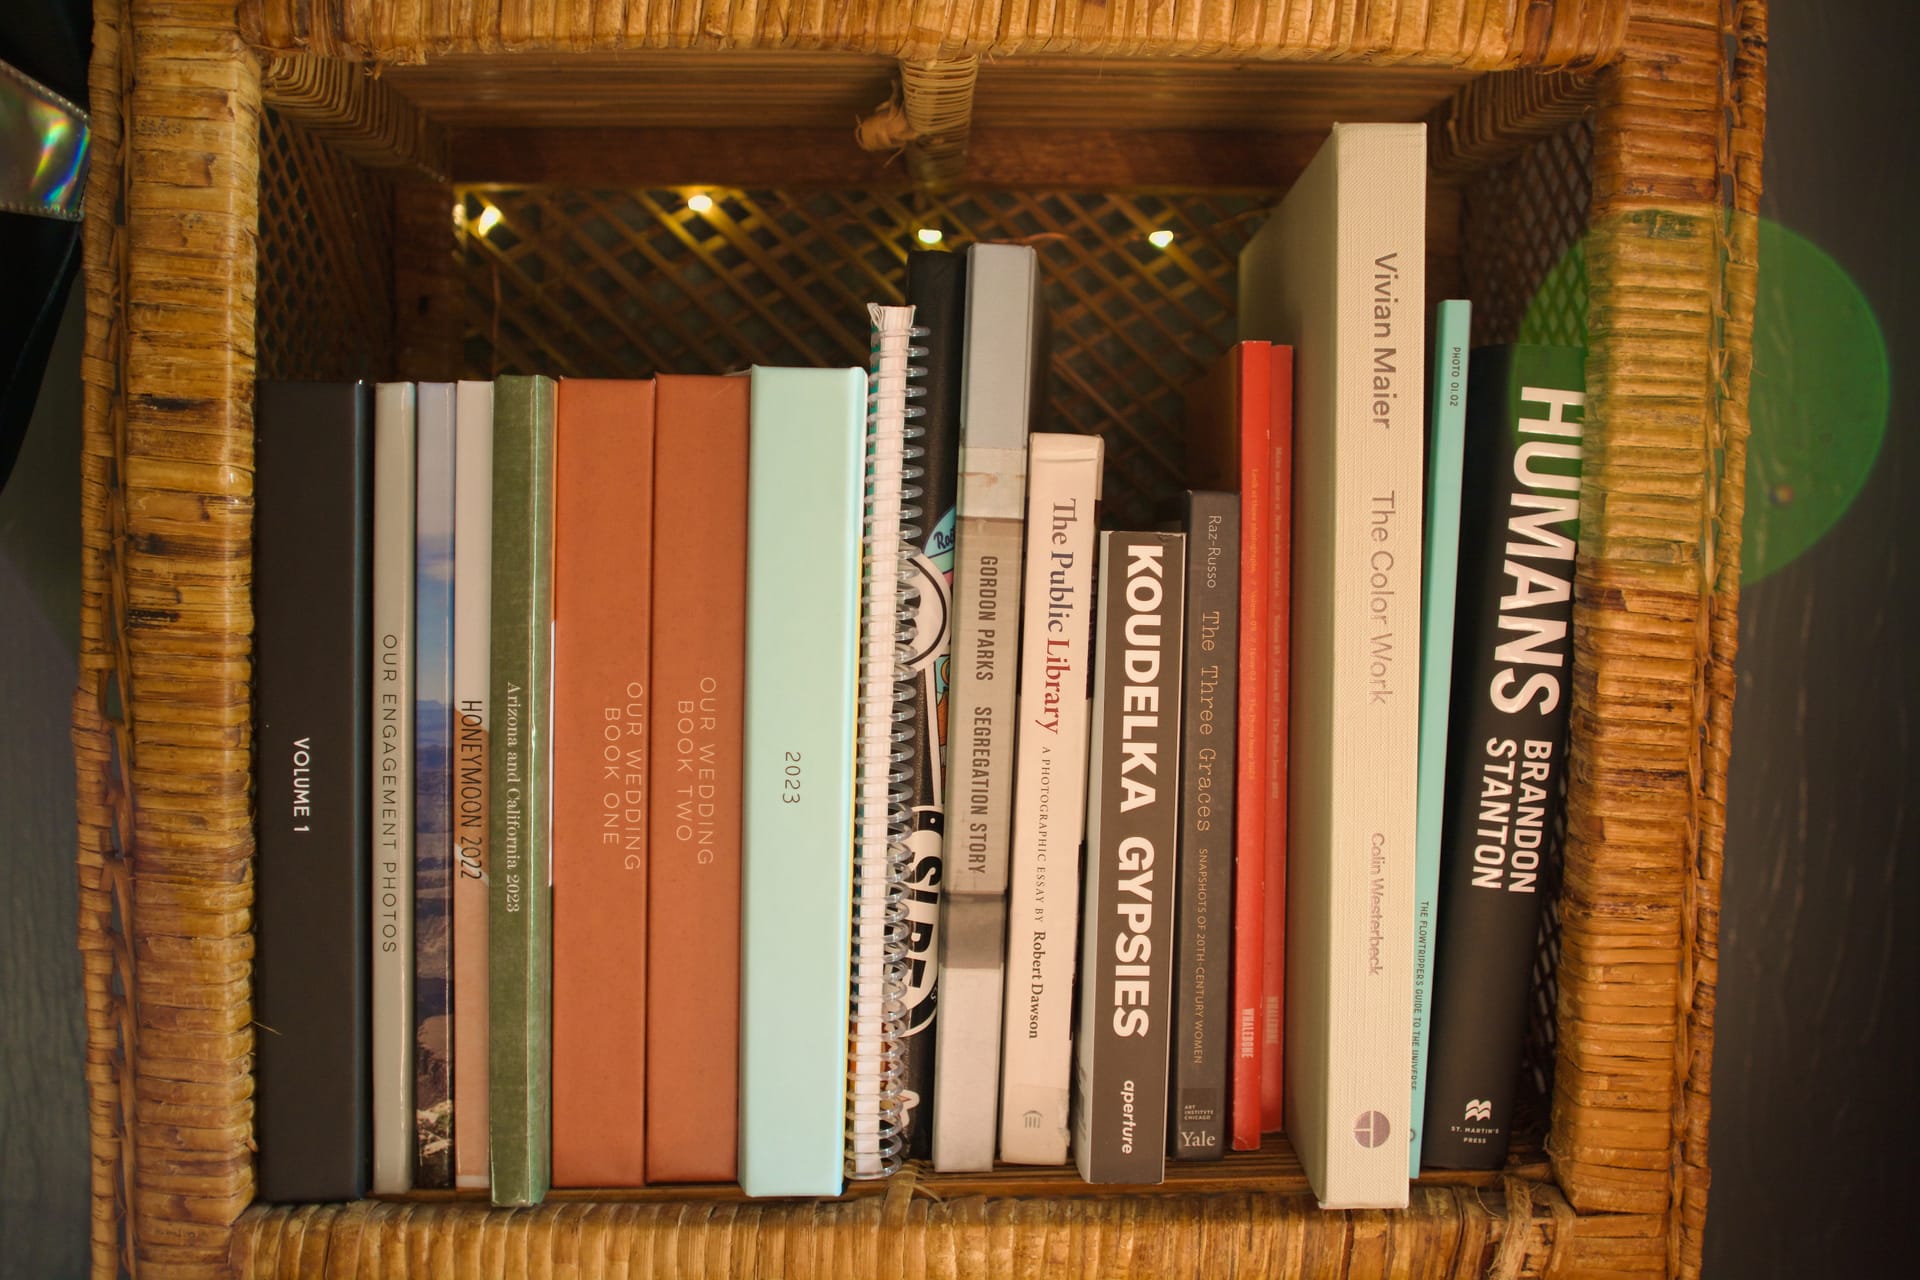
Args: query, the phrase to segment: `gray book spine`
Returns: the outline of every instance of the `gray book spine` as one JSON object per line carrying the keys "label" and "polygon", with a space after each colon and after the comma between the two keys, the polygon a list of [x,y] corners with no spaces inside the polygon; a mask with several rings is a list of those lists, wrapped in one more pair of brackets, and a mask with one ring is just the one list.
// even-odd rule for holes
{"label": "gray book spine", "polygon": [[1179,875],[1169,1113],[1169,1154],[1177,1160],[1215,1160],[1223,1157],[1227,1145],[1230,983],[1232,943],[1238,666],[1240,498],[1238,494],[1216,491],[1188,491],[1182,520],[1187,534],[1185,648],[1181,707]]}
{"label": "gray book spine", "polygon": [[978,244],[968,252],[952,623],[949,675],[943,892],[939,938],[940,1017],[936,1020],[932,1152],[935,1168],[944,1172],[991,1169],[997,1110],[1023,565],[1028,435],[1038,412],[1045,360],[1037,257],[1031,247]]}
{"label": "gray book spine", "polygon": [[377,386],[375,403],[373,585],[373,852],[372,917],[373,1190],[377,1195],[411,1190],[415,1139],[413,973],[414,760],[415,388],[411,383],[384,383]]}
{"label": "gray book spine", "polygon": [[1170,1027],[1172,1023],[1173,928],[1179,825],[1180,716],[1186,541],[1184,533],[1108,533],[1101,535],[1099,610],[1097,631],[1080,978],[1074,1135],[1075,1162],[1083,1178],[1092,1183],[1158,1184],[1164,1177]]}

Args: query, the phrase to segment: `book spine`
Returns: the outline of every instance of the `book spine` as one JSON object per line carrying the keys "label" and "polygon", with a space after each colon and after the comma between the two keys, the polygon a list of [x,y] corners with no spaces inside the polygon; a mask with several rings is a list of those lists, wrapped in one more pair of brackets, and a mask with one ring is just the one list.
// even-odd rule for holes
{"label": "book spine", "polygon": [[1428,411],[1428,445],[1421,645],[1421,699],[1416,844],[1409,1176],[1417,1178],[1422,1158],[1435,932],[1437,914],[1456,585],[1471,311],[1467,300],[1447,300],[1435,306]]}
{"label": "book spine", "polygon": [[274,1032],[254,1039],[259,1198],[278,1203],[354,1200],[367,1190],[370,1155],[369,1041],[370,901],[371,588],[372,406],[365,385],[262,383],[258,391],[255,467],[255,660],[258,834],[254,1016]]}
{"label": "book spine", "polygon": [[1227,1146],[1229,1021],[1225,989],[1230,974],[1237,723],[1240,499],[1236,493],[1188,491],[1183,523],[1187,536],[1185,662],[1182,680],[1180,759],[1180,823],[1168,1152],[1177,1160],[1193,1161],[1222,1159]]}
{"label": "book spine", "polygon": [[841,1191],[846,1091],[856,654],[866,379],[861,369],[754,369],[751,401],[743,834],[740,1181],[747,1195],[834,1195]]}
{"label": "book spine", "polygon": [[969,250],[953,599],[946,776],[954,790],[945,831],[942,914],[939,944],[941,1015],[936,1025],[936,1077],[943,1083],[934,1104],[932,1159],[938,1171],[988,1171],[993,1163],[998,1102],[1008,859],[1010,839],[1027,450],[1040,326],[1037,265],[1032,248],[986,244]]}
{"label": "book spine", "polygon": [[1297,346],[1296,392],[1289,723],[1284,1120],[1286,1132],[1321,1203],[1328,1208],[1398,1208],[1407,1205],[1407,1117],[1411,1012],[1423,438],[1418,415],[1424,397],[1425,131],[1424,125],[1336,125],[1317,157],[1241,255],[1242,333]]}
{"label": "book spine", "polygon": [[1180,805],[1177,773],[1159,765],[1180,759],[1180,703],[1186,539],[1183,533],[1109,533],[1103,534],[1087,827],[1087,879],[1081,950],[1074,1146],[1078,1170],[1088,1183],[1158,1184],[1164,1177],[1170,1030],[1172,1022],[1173,927]]}
{"label": "book spine", "polygon": [[911,402],[925,389],[916,384],[925,371],[912,361],[923,354],[911,306],[869,305],[871,344],[864,484],[852,929],[852,974],[848,1055],[847,1175],[860,1179],[884,1177],[899,1169],[905,1145],[905,1035],[912,978],[910,910],[916,736],[914,705],[921,689],[910,659],[918,611],[905,586],[911,571],[918,509],[905,501],[909,418],[925,411]]}
{"label": "book spine", "polygon": [[1277,1132],[1283,1129],[1284,1025],[1288,808],[1287,804],[1291,614],[1293,349],[1276,343],[1268,349],[1269,421],[1266,454],[1266,597],[1263,627],[1266,639],[1264,713],[1263,781],[1265,813],[1261,829],[1265,852],[1262,946],[1260,1090],[1261,1132]]}
{"label": "book spine", "polygon": [[1572,646],[1570,628],[1584,420],[1584,355],[1574,348],[1516,347],[1477,352],[1469,371],[1453,676],[1431,1043],[1423,1149],[1426,1164],[1451,1168],[1499,1168],[1506,1157],[1539,921],[1550,856],[1562,833]]}
{"label": "book spine", "polygon": [[372,705],[376,742],[372,763],[373,811],[373,902],[372,1031],[374,1151],[372,1191],[381,1194],[403,1192],[411,1188],[414,1147],[413,889],[414,793],[413,691],[415,440],[415,388],[409,383],[381,383],[376,390],[375,411],[373,611],[375,658]]}
{"label": "book spine", "polygon": [[921,1160],[930,1156],[936,1095],[935,1056],[940,909],[943,881],[948,685],[960,411],[965,323],[965,256],[918,250],[909,253],[906,297],[922,335],[925,394],[916,401],[925,411],[909,429],[918,436],[918,496],[909,496],[915,544],[909,573],[901,588],[916,600],[917,625],[909,656],[915,691],[908,723],[913,732],[912,860],[907,897],[909,981],[906,1002],[902,1084],[904,1157]]}
{"label": "book spine", "polygon": [[1199,487],[1239,491],[1240,517],[1235,750],[1231,966],[1232,1048],[1228,1116],[1231,1145],[1234,1150],[1257,1150],[1262,1140],[1261,1090],[1264,1041],[1262,1024],[1266,883],[1265,726],[1268,579],[1272,413],[1270,343],[1258,340],[1239,342],[1187,391],[1190,481]]}
{"label": "book spine", "polygon": [[[949,775],[956,783],[946,834],[946,879],[940,942],[942,1013],[937,1032],[936,1074],[943,1082],[934,1112],[933,1161],[939,1171],[991,1170],[998,1103],[1007,906],[1007,863],[1011,829],[1014,729],[1023,517],[963,516],[955,575],[956,600]],[[1025,451],[1020,452],[1016,483],[1007,487],[1017,501],[1024,487]]]}
{"label": "book spine", "polygon": [[554,454],[552,829],[553,900],[552,1013],[552,1178],[560,1187],[630,1187],[644,1185],[649,752],[654,383],[566,379],[557,388]]}
{"label": "book spine", "polygon": [[455,412],[456,423],[453,675],[456,710],[453,920],[453,1079],[454,1169],[456,1185],[468,1189],[488,1186],[488,881],[487,877],[489,640],[492,548],[493,384],[468,381],[457,384]]}
{"label": "book spine", "polygon": [[672,1052],[650,1054],[647,1066],[646,1178],[651,1182],[724,1182],[736,1179],[739,1047],[741,774],[747,533],[748,378],[662,376],[657,381],[654,487],[652,699],[646,1033],[649,1044],[675,1046]]}
{"label": "book spine", "polygon": [[1271,429],[1270,350],[1265,343],[1241,343],[1236,350],[1239,360],[1238,393],[1232,409],[1237,425],[1238,477],[1242,500],[1237,762],[1236,795],[1247,799],[1235,809],[1233,960],[1234,1053],[1230,1105],[1233,1150],[1258,1150],[1263,1128],[1265,935],[1268,891],[1284,894],[1284,885],[1267,885],[1266,806],[1258,801],[1265,794],[1267,693],[1263,659],[1267,649],[1270,558],[1271,479],[1268,465]]}
{"label": "book spine", "polygon": [[441,1190],[453,1186],[451,997],[452,971],[452,767],[454,740],[452,677],[452,634],[455,473],[454,387],[448,383],[421,383],[417,390],[415,545],[415,704],[414,999],[414,1186]]}
{"label": "book spine", "polygon": [[1103,451],[1099,436],[1035,434],[1031,439],[1021,673],[1008,916],[1007,989],[1004,1012],[1000,1157],[1009,1163],[1059,1165],[1068,1159],[1072,988],[1085,794],[1093,552]]}
{"label": "book spine", "polygon": [[489,1027],[490,1031],[489,1132],[492,1200],[498,1205],[533,1205],[544,1197],[550,1177],[550,713],[555,383],[544,377],[506,376],[495,382],[489,725]]}
{"label": "book spine", "polygon": [[[1334,453],[1331,481],[1334,519],[1321,566],[1332,647],[1308,674],[1326,679],[1331,734],[1294,734],[1296,763],[1302,750],[1323,752],[1313,803],[1321,805],[1315,830],[1328,864],[1324,901],[1328,909],[1325,1103],[1316,1125],[1325,1169],[1321,1200],[1331,1207],[1405,1207],[1412,973],[1412,892],[1417,784],[1418,670],[1414,655],[1418,636],[1423,452],[1419,413],[1424,384],[1424,150],[1423,131],[1405,131],[1400,152],[1377,166],[1396,173],[1397,199],[1379,195],[1355,162],[1340,168],[1337,296],[1348,299],[1343,325],[1351,323],[1356,298],[1368,299],[1367,344],[1343,346],[1332,369],[1339,426],[1327,444]],[[1385,318],[1375,319],[1370,304],[1377,293],[1385,299]]]}

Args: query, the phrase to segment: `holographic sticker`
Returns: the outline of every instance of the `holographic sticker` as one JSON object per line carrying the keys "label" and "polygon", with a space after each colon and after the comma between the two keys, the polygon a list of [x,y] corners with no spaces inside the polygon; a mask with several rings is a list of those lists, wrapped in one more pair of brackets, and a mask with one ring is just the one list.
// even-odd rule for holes
{"label": "holographic sticker", "polygon": [[88,117],[79,108],[4,62],[0,62],[0,209],[73,221],[80,218],[90,140]]}

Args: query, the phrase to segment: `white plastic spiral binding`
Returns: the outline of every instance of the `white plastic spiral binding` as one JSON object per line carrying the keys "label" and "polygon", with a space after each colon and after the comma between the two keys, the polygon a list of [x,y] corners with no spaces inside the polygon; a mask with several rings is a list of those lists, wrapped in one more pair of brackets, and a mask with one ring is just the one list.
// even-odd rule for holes
{"label": "white plastic spiral binding", "polygon": [[[855,870],[846,1173],[856,1179],[887,1177],[901,1166],[903,1146],[906,1001],[910,984],[906,890],[912,859],[910,844],[913,759],[912,705],[916,687],[910,661],[917,614],[917,592],[911,585],[911,556],[921,537],[921,428],[914,423],[926,411],[911,401],[922,396],[925,347],[912,344],[928,332],[912,325],[913,308],[874,306],[868,404],[867,499],[863,528],[863,617],[859,720],[860,754],[856,805],[857,845],[864,851],[883,841],[884,858],[876,865],[857,858]],[[902,424],[897,437],[890,429],[894,414]]]}

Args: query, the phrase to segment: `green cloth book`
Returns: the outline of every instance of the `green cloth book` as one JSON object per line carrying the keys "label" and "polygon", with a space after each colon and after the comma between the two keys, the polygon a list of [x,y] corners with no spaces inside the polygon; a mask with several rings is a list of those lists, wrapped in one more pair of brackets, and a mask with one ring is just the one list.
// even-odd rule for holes
{"label": "green cloth book", "polygon": [[1426,1084],[1427,1040],[1438,895],[1461,497],[1471,305],[1467,300],[1444,300],[1435,305],[1430,386],[1422,612],[1414,925],[1414,978],[1409,1177],[1418,1177]]}
{"label": "green cloth book", "polygon": [[842,1189],[847,1098],[858,602],[864,486],[866,375],[860,369],[756,369],[751,374],[743,828],[739,1179],[748,1196],[837,1195]]}
{"label": "green cloth book", "polygon": [[547,377],[508,376],[495,383],[494,420],[489,778],[490,782],[489,845],[490,854],[489,989],[490,998],[489,1119],[492,1200],[497,1205],[533,1205],[543,1200],[550,1179],[550,894],[549,803],[554,433],[556,384]]}

